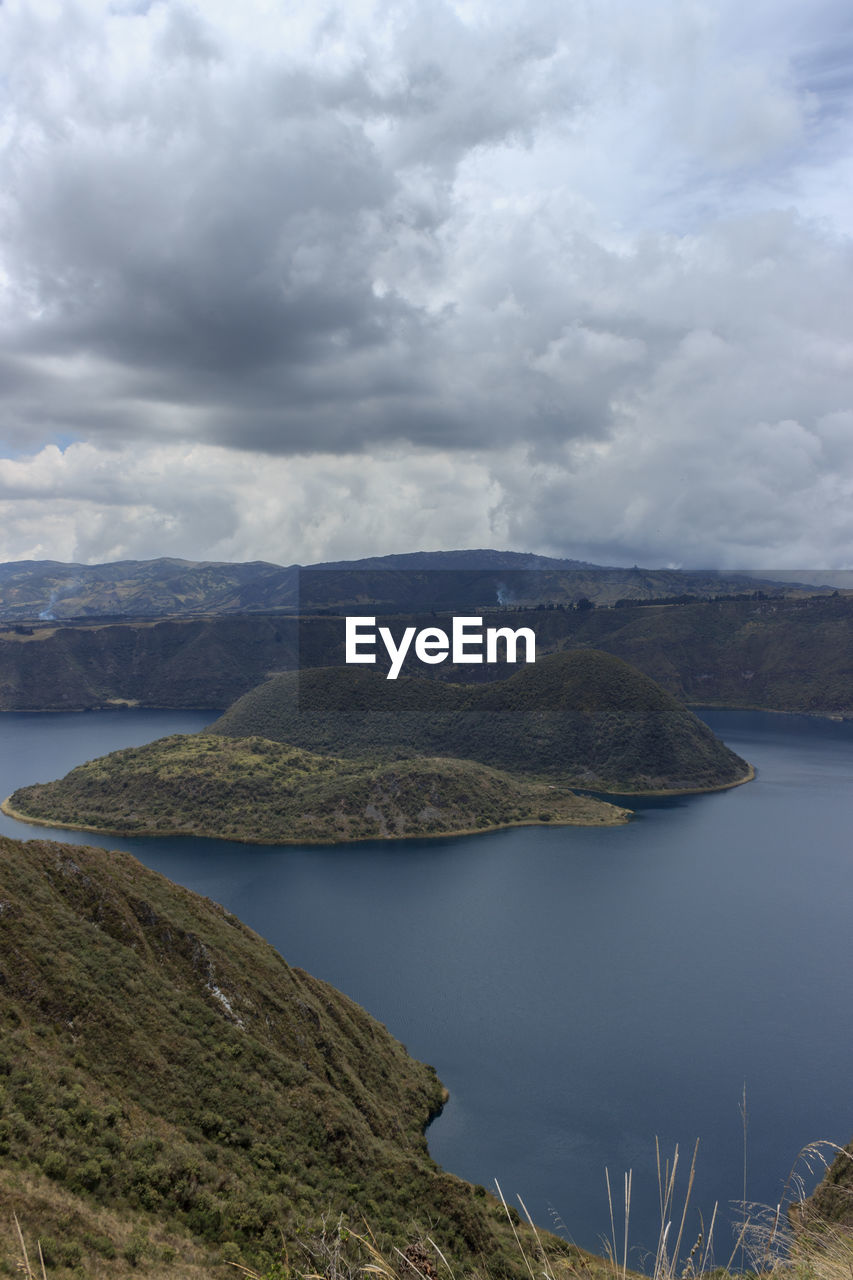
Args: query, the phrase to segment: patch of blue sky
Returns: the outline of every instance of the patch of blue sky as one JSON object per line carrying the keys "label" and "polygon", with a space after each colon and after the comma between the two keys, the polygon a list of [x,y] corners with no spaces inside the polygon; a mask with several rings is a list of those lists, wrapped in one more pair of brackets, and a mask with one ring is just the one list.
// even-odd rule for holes
{"label": "patch of blue sky", "polygon": [[17,460],[32,456],[46,446],[53,444],[63,452],[72,444],[80,442],[83,437],[65,432],[53,432],[45,435],[36,448],[31,444],[17,444],[5,439],[0,434],[0,458],[11,460]]}

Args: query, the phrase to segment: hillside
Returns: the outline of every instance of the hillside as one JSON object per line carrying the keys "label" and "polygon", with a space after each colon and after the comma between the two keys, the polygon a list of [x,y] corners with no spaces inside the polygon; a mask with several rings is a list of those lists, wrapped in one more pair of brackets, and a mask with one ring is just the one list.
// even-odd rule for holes
{"label": "hillside", "polygon": [[163,558],[149,561],[126,561],[96,565],[47,561],[25,561],[0,564],[0,618],[49,621],[71,617],[124,616],[158,617],[200,613],[232,613],[260,608],[292,607],[296,599],[297,571],[262,562],[235,564]]}
{"label": "hillside", "polygon": [[721,743],[692,713],[648,678],[617,658],[590,649],[553,654],[522,669],[505,681],[465,686],[411,677],[388,681],[382,674],[363,667],[314,668],[273,678],[242,698],[211,726],[210,732],[236,738],[258,736],[311,750],[358,758],[406,756],[413,753],[460,757],[514,773],[550,778],[591,789],[620,792],[706,789],[731,785],[748,777],[749,766]]}
{"label": "hillside", "polygon": [[59,625],[49,623],[0,631],[0,710],[75,710],[116,706],[223,708],[270,673],[294,668],[297,658],[296,620],[261,617],[237,617],[115,624]]}
{"label": "hillside", "polygon": [[[333,988],[286,964],[270,946],[222,908],[145,869],[129,855],[78,846],[0,839],[0,1024],[0,1151],[0,1205],[7,1220],[17,1211],[29,1239],[42,1238],[50,1276],[223,1276],[236,1274],[225,1262],[242,1258],[268,1268],[284,1246],[302,1258],[302,1243],[342,1213],[361,1231],[365,1215],[382,1246],[404,1248],[428,1231],[464,1272],[485,1256],[492,1275],[520,1275],[522,1266],[507,1223],[489,1195],[442,1171],[430,1160],[422,1130],[444,1096],[433,1070],[414,1061],[381,1025]],[[10,1231],[0,1236],[0,1265],[11,1274],[16,1256]]]}
{"label": "hillside", "polygon": [[853,1140],[843,1150],[839,1150],[829,1165],[823,1178],[813,1192],[802,1204],[797,1206],[792,1216],[795,1225],[830,1223],[837,1227],[853,1229]]}
{"label": "hillside", "polygon": [[504,773],[466,760],[421,759],[378,765],[318,755],[258,737],[234,739],[211,734],[175,735],[142,747],[118,751],[75,768],[62,780],[21,788],[2,805],[6,811],[27,820],[132,835],[188,834],[266,843],[308,843],[465,833],[521,823],[610,824],[626,820],[626,810],[545,785],[515,780]]}
{"label": "hillside", "polygon": [[[584,610],[552,609],[489,614],[489,624],[534,627],[539,655],[564,648],[596,648],[625,659],[685,702],[853,717],[853,597],[828,596],[785,600],[744,600]],[[0,710],[72,710],[128,704],[149,707],[224,708],[273,674],[295,669],[300,648],[303,667],[337,665],[342,659],[343,627],[341,618],[315,617],[297,624],[296,618],[236,614],[228,617],[63,625],[53,623],[0,627]],[[458,680],[506,674],[506,668],[430,669],[436,678]],[[426,626],[435,620],[417,613],[408,620]]]}

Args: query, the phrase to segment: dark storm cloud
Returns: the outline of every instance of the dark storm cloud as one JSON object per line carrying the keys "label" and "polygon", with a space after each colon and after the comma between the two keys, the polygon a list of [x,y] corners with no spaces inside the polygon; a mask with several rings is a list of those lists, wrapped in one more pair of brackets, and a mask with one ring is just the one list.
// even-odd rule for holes
{"label": "dark storm cloud", "polygon": [[6,553],[99,556],[166,552],[291,560],[442,545],[500,543],[607,560],[691,557],[694,563],[771,563],[782,546],[800,563],[836,559],[849,536],[853,491],[853,340],[849,222],[851,85],[837,52],[850,38],[850,21],[836,0],[671,5],[668,0],[551,1],[352,0],[346,5],[113,4],[84,0],[59,6],[14,1],[0,6],[0,334],[0,440],[15,457],[0,462]]}
{"label": "dark storm cloud", "polygon": [[[187,6],[155,6],[145,56],[136,55],[124,79],[90,77],[91,62],[121,57],[146,31],[139,13],[106,24],[81,10],[57,92],[49,90],[51,41],[69,30],[64,22],[40,28],[41,56],[28,45],[27,69],[16,72],[17,110],[10,112],[10,195],[3,218],[10,305],[9,346],[30,361],[46,358],[44,413],[54,416],[53,395],[64,403],[71,425],[99,401],[113,408],[112,434],[169,434],[176,418],[159,412],[161,404],[198,406],[194,429],[205,429],[207,405],[240,414],[232,442],[272,450],[359,447],[368,439],[417,435],[420,422],[429,440],[465,430],[463,418],[452,410],[452,387],[443,404],[426,409],[418,403],[424,378],[437,378],[443,361],[441,322],[425,300],[405,298],[393,280],[377,285],[386,257],[408,258],[426,278],[447,270],[446,255],[434,237],[450,213],[448,181],[461,154],[531,123],[554,89],[550,82],[531,88],[528,72],[554,51],[544,36],[521,32],[474,58],[473,39],[448,8],[415,7],[394,44],[390,68],[379,65],[377,53],[339,67],[322,55],[294,68],[284,40],[280,63],[258,46],[244,59]],[[61,365],[90,353],[101,367],[84,385]],[[10,431],[17,439],[26,432],[31,406],[10,396]],[[210,411],[210,439],[229,440],[222,411]],[[350,424],[339,414],[342,400],[353,401]],[[398,400],[411,393],[413,413],[401,413]],[[92,430],[105,429],[103,413],[92,412]],[[34,24],[14,33],[22,46]]]}

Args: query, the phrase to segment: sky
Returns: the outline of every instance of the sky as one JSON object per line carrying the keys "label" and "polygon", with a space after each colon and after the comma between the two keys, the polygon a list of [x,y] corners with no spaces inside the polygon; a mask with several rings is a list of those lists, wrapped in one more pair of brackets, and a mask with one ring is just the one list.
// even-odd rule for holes
{"label": "sky", "polygon": [[853,12],[846,0],[351,0],[228,1],[2,0],[0,17],[0,558],[94,562],[162,556],[289,563],[434,549],[494,546],[615,564],[787,568],[853,566],[853,119]]}

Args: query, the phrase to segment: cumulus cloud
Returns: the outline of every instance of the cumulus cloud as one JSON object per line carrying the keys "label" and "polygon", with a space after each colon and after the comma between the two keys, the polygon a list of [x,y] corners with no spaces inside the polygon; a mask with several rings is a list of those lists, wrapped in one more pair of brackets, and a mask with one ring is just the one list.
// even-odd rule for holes
{"label": "cumulus cloud", "polygon": [[507,535],[496,509],[502,493],[485,460],[470,454],[404,450],[376,454],[264,457],[209,445],[134,445],[108,452],[86,442],[60,449],[50,445],[31,457],[0,461],[0,560],[59,558],[83,562],[179,554],[192,559],[246,560],[267,559],[275,563],[314,562],[324,558],[350,558],[355,544],[367,554],[384,554],[390,544],[403,552],[436,546],[448,537],[454,546],[472,536],[484,546]]}
{"label": "cumulus cloud", "polygon": [[850,317],[851,245],[836,184],[849,170],[851,82],[835,50],[853,38],[844,7],[832,1],[686,4],[520,0],[498,7],[472,0],[398,0],[287,7],[165,0],[143,5],[9,0],[0,9],[0,333],[0,428],[4,555],[89,559],[161,554],[289,560],[484,543],[624,560],[792,564],[807,553],[832,564],[849,557],[853,332]]}
{"label": "cumulus cloud", "polygon": [[[0,461],[0,559],[59,559],[86,562],[174,555],[195,559],[305,563],[363,555],[470,546],[529,547],[604,563],[625,563],[625,548],[635,548],[639,562],[735,568],[811,568],[843,565],[853,534],[852,415],[830,415],[810,430],[796,420],[757,423],[751,430],[711,437],[700,431],[677,439],[648,435],[638,449],[629,427],[606,441],[578,441],[544,459],[520,443],[503,450],[440,451],[399,447],[366,452],[268,457],[212,445],[141,444],[108,451],[91,444],[47,446],[34,456]],[[847,469],[824,467],[825,450],[843,450]],[[826,510],[838,512],[834,522],[823,519]]]}

